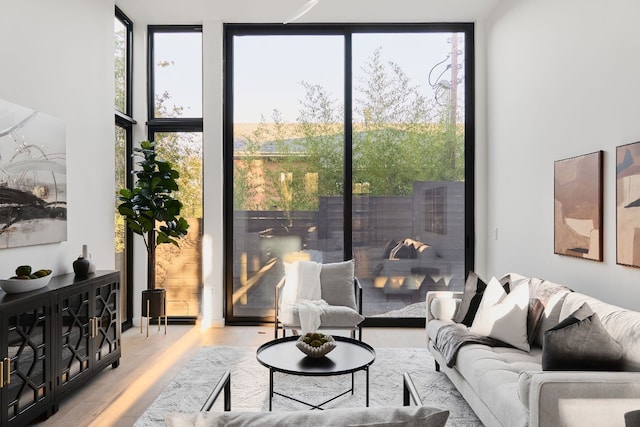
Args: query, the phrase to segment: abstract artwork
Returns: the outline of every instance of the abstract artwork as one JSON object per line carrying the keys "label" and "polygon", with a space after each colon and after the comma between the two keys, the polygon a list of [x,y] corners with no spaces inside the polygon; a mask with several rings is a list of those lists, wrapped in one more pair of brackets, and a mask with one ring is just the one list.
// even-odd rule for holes
{"label": "abstract artwork", "polygon": [[603,151],[597,152],[563,160],[556,161],[554,165],[554,253],[598,261],[602,261],[602,205],[603,201],[602,182],[602,163]]}
{"label": "abstract artwork", "polygon": [[63,120],[0,99],[0,249],[64,241],[67,237],[66,154],[65,126]]}
{"label": "abstract artwork", "polygon": [[616,147],[616,219],[617,263],[640,268],[640,142]]}

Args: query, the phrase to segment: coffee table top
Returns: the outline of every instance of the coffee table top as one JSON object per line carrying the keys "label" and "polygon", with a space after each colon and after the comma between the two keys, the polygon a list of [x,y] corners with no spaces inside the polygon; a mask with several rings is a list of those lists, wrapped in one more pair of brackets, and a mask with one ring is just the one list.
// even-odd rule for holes
{"label": "coffee table top", "polygon": [[336,348],[323,357],[319,358],[308,357],[295,346],[298,336],[293,336],[274,340],[264,344],[257,349],[256,358],[263,365],[275,371],[302,376],[325,376],[340,375],[355,372],[371,365],[375,360],[375,350],[366,343],[346,337],[334,336],[336,343]]}

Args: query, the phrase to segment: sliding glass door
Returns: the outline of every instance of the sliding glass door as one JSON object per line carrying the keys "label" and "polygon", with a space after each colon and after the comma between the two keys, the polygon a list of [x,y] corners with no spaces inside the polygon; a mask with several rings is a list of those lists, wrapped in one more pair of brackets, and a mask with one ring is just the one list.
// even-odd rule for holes
{"label": "sliding glass door", "polygon": [[325,263],[355,258],[357,275],[364,289],[364,311],[370,324],[385,325],[416,324],[424,321],[424,296],[429,289],[461,290],[467,269],[472,268],[473,204],[473,123],[464,119],[473,115],[473,43],[473,24],[368,26],[342,25],[230,25],[225,26],[225,114],[226,318],[230,324],[273,321],[274,288],[284,275],[284,264],[298,260],[310,260]]}

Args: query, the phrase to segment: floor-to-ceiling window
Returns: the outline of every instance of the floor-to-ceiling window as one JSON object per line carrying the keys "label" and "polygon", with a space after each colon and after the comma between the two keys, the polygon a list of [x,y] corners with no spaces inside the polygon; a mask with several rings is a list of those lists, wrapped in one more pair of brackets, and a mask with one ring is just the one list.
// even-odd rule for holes
{"label": "floor-to-ceiling window", "polygon": [[[131,84],[132,42],[133,25],[131,21],[121,10],[115,7],[114,32],[115,46],[114,50],[115,116],[115,193],[123,188],[130,188],[131,180],[129,172],[131,167],[130,157],[132,140],[132,132],[135,122],[132,117],[132,88]],[[131,241],[131,232],[127,229],[124,219],[117,211],[118,200],[114,198],[115,232],[115,268],[120,271],[121,321],[125,327],[130,326],[132,319],[132,304],[131,291],[132,287],[131,274],[131,249],[127,243]]]}
{"label": "floor-to-ceiling window", "polygon": [[181,214],[190,224],[187,236],[179,241],[179,247],[172,245],[158,245],[156,255],[156,286],[167,291],[167,312],[171,319],[193,321],[200,314],[202,290],[202,265],[203,177],[202,162],[203,158],[202,81],[202,28],[198,26],[148,26],[149,65],[148,131],[150,140],[154,140],[159,156],[170,162],[180,174],[178,181],[179,190],[173,195],[183,203]]}
{"label": "floor-to-ceiling window", "polygon": [[466,270],[473,267],[473,24],[403,25],[230,25],[225,26],[225,118],[226,318],[230,323],[273,320],[274,288],[283,275],[285,263],[303,259],[327,263],[353,258],[364,293],[364,311],[370,325],[417,324],[424,321],[424,295],[431,289],[462,289]]}

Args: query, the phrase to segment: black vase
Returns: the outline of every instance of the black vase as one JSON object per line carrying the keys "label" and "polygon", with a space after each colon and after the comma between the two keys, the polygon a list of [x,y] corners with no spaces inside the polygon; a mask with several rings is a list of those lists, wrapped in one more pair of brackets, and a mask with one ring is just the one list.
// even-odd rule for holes
{"label": "black vase", "polygon": [[74,272],[77,277],[86,277],[88,274],[89,269],[90,265],[90,261],[87,259],[81,256],[73,262],[73,268]]}

